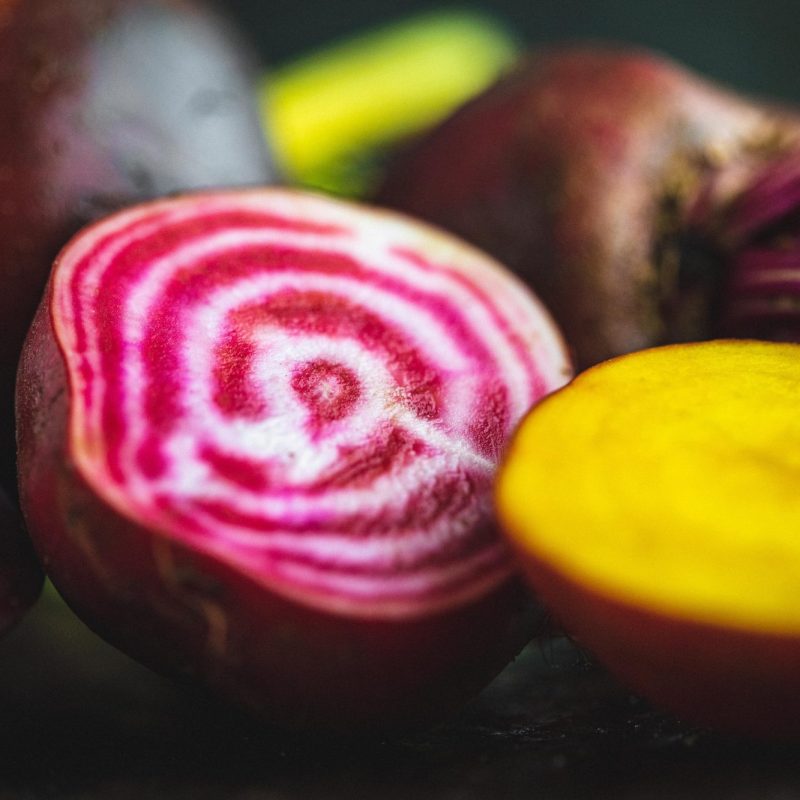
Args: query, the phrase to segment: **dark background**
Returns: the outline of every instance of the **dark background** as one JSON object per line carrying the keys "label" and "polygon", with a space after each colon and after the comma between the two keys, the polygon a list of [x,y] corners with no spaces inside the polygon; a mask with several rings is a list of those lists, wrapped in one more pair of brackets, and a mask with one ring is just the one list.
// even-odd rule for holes
{"label": "dark background", "polygon": [[319,0],[229,0],[221,5],[236,17],[258,46],[266,63],[278,65],[308,50],[362,29],[419,12],[444,8],[469,8],[493,13],[532,48],[563,40],[586,39],[628,42],[657,49],[706,74],[755,94],[800,101],[800,4],[795,0],[602,0],[498,0],[482,3],[434,3],[423,0],[399,0],[379,2],[364,0],[331,1]]}

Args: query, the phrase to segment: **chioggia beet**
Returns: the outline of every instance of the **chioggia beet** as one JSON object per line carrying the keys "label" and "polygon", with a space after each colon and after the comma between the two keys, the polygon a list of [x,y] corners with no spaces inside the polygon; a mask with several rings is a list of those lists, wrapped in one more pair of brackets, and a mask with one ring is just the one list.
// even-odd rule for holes
{"label": "chioggia beet", "polygon": [[32,547],[22,532],[19,516],[0,489],[0,634],[10,627],[37,598],[42,587],[42,572],[36,561]]}
{"label": "chioggia beet", "polygon": [[534,614],[496,530],[490,494],[494,471],[510,431],[534,401],[565,382],[570,370],[559,335],[535,297],[488,257],[437,231],[398,216],[286,190],[262,190],[190,195],[122,211],[82,231],[61,253],[23,351],[17,394],[21,499],[30,533],[53,581],[74,609],[103,637],[160,671],[194,679],[283,725],[343,730],[390,729],[432,721],[480,689],[530,638]]}
{"label": "chioggia beet", "polygon": [[554,49],[530,59],[400,157],[379,194],[380,201],[445,226],[494,254],[531,284],[560,325],[580,368],[619,354],[657,344],[719,336],[800,340],[798,281],[800,218],[800,117],[779,108],[736,96],[667,61],[644,52],[585,47]]}
{"label": "chioggia beet", "polygon": [[[119,207],[181,189],[269,182],[273,172],[264,142],[244,46],[217,16],[191,0],[3,0],[0,4],[0,246],[0,438],[4,452],[13,453],[13,385],[19,352],[56,253],[81,225]],[[13,466],[5,460],[0,475],[8,484]]]}

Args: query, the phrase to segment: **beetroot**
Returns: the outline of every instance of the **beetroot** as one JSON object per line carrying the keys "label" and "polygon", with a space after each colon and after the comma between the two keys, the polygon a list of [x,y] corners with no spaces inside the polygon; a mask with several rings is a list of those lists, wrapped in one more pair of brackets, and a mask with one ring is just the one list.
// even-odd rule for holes
{"label": "beetroot", "polygon": [[490,498],[493,474],[508,434],[533,401],[566,381],[569,370],[560,339],[537,301],[493,261],[443,234],[400,217],[288,191],[270,190],[203,194],[143,205],[86,228],[62,252],[24,348],[18,386],[20,495],[30,532],[56,586],[81,616],[108,640],[158,670],[193,678],[285,725],[346,729],[391,728],[434,719],[478,690],[532,636],[530,608],[495,527]]}
{"label": "beetroot", "polygon": [[21,520],[2,491],[0,489],[0,634],[10,627],[37,598],[42,587],[42,575],[29,542],[21,530]]}
{"label": "beetroot", "polygon": [[397,161],[379,195],[381,201],[450,228],[495,254],[531,284],[558,320],[581,368],[614,355],[662,343],[725,335],[800,340],[800,143],[800,118],[783,110],[739,98],[660,58],[641,52],[579,47],[550,51],[529,61],[458,113]]}
{"label": "beetroot", "polygon": [[[121,206],[180,189],[267,182],[272,174],[251,89],[249,64],[240,42],[214,14],[187,0],[13,0],[0,4],[0,101],[3,107],[0,128],[0,310],[0,446],[4,453],[13,453],[12,412],[13,384],[19,352],[56,253],[82,224]],[[1,474],[9,483],[12,467],[7,458]]]}

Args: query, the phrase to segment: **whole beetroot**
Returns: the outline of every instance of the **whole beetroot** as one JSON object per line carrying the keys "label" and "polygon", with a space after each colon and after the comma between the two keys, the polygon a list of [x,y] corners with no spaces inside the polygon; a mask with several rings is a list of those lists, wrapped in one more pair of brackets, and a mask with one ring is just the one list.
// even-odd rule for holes
{"label": "whole beetroot", "polygon": [[[0,448],[13,454],[13,385],[19,352],[56,252],[81,225],[124,205],[181,189],[268,182],[273,173],[265,146],[251,85],[251,64],[240,41],[217,16],[193,0],[5,0],[0,7],[0,287]],[[0,475],[8,483],[12,478],[12,464],[4,457]]]}
{"label": "whole beetroot", "polygon": [[456,114],[397,160],[378,196],[380,201],[448,227],[500,258],[533,286],[560,324],[581,368],[609,357],[656,344],[724,335],[800,339],[798,292],[800,285],[800,119],[788,112],[732,94],[659,57],[642,52],[586,47],[552,50],[530,60]]}
{"label": "whole beetroot", "polygon": [[570,371],[559,335],[535,298],[492,260],[451,237],[400,216],[274,189],[192,195],[136,206],[86,228],[62,251],[23,350],[18,386],[20,497],[31,536],[55,585],[84,620],[108,640],[158,670],[195,680],[285,725],[343,730],[389,729],[435,720],[479,690],[534,634],[532,610],[496,528],[490,496],[495,468],[513,427],[533,402],[568,379]]}

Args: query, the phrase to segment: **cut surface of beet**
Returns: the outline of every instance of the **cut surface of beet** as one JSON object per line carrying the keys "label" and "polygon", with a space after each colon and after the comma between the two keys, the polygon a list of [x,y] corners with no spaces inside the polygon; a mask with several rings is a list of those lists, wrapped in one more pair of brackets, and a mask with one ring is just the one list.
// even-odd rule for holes
{"label": "cut surface of beet", "polygon": [[[316,622],[373,629],[374,642],[398,636],[408,665],[431,658],[413,636],[439,628],[445,649],[455,617],[468,636],[463,614],[509,617],[507,595],[517,578],[491,514],[491,484],[499,458],[513,427],[533,402],[565,382],[570,371],[560,338],[537,300],[490,259],[445,235],[394,215],[282,190],[204,194],[147,204],[86,228],[62,253],[24,354],[19,387],[21,494],[32,535],[66,597],[124,648],[130,625],[124,621],[130,575],[115,586],[115,576],[141,558],[126,561],[105,521],[116,519],[156,567],[129,608],[144,605],[169,628],[162,593],[180,595],[185,576],[206,605],[206,637],[215,620],[225,639],[212,682],[225,683],[247,656],[229,651],[230,636],[271,641],[275,630],[259,631],[252,619],[259,610],[231,608],[232,584],[246,583],[257,604],[288,604]],[[508,657],[508,636],[484,630],[472,634],[491,649],[491,672],[498,670],[497,651]],[[42,436],[33,433],[50,398],[63,409]],[[316,633],[289,624],[296,660]],[[94,602],[109,594],[117,611],[113,629]],[[381,676],[383,702],[407,680]],[[92,554],[81,576],[68,550]],[[439,668],[460,655],[457,640],[448,654],[433,657]],[[351,632],[335,645],[341,653],[352,647]],[[170,659],[144,656],[162,668]],[[287,621],[269,618],[286,632]],[[150,645],[129,646],[136,654]]]}

